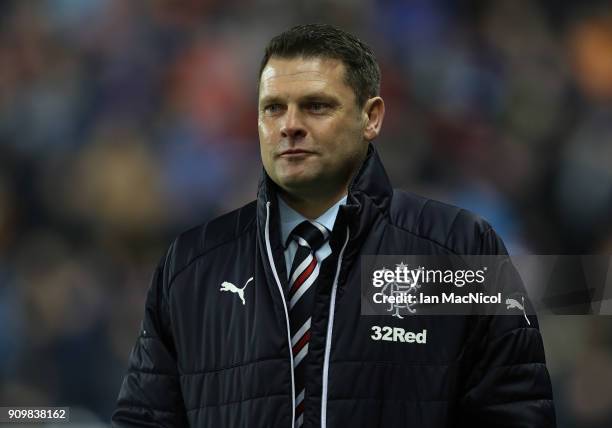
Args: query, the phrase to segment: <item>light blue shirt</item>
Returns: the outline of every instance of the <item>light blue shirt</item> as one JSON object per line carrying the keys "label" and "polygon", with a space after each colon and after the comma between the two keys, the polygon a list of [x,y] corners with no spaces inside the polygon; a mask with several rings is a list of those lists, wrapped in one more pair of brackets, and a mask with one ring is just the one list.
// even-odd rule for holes
{"label": "light blue shirt", "polygon": [[[278,196],[281,228],[281,238],[284,245],[287,241],[290,234],[297,225],[308,219],[287,205],[280,196]],[[330,232],[333,228],[338,212],[340,206],[346,204],[347,197],[345,196],[314,221],[327,228]],[[298,245],[293,238],[285,248],[284,253],[287,275],[289,275],[291,270],[292,262],[298,247]],[[319,266],[321,261],[331,254],[331,248],[329,244],[329,239],[315,252],[315,257]]]}

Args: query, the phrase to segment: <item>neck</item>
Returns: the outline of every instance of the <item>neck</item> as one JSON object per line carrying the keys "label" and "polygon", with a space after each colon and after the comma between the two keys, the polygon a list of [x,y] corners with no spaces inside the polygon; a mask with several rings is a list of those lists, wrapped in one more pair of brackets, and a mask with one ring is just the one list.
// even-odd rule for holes
{"label": "neck", "polygon": [[302,197],[298,195],[293,195],[284,191],[280,191],[280,195],[287,204],[291,208],[302,215],[309,220],[313,220],[319,217],[335,204],[343,198],[347,193],[347,189],[340,189],[342,190],[332,195],[324,196],[319,195],[316,197]]}

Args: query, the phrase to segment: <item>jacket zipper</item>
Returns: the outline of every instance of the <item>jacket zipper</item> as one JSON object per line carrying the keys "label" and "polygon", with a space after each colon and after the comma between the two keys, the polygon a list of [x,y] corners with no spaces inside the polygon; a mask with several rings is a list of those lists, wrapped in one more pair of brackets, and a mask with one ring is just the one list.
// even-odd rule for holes
{"label": "jacket zipper", "polygon": [[290,331],[290,324],[286,302],[283,289],[276,269],[270,243],[269,229],[270,207],[271,201],[266,201],[266,213],[265,234],[266,248],[269,261],[272,271],[282,299],[286,322],[288,345],[290,360],[291,384],[292,412],[291,427],[294,428],[295,420],[295,383],[293,367],[293,360]]}
{"label": "jacket zipper", "polygon": [[[341,249],[339,256],[330,299],[330,306],[328,320],[324,358],[322,385],[321,427],[326,428],[327,395],[328,387],[329,363],[330,354],[333,329],[335,302],[339,275],[342,263],[344,252],[348,243],[350,235],[348,225],[345,241]],[[270,207],[271,203],[269,200],[266,204],[266,214],[265,233],[266,249],[271,268],[282,299],[286,322],[288,343],[289,347],[292,394],[292,418],[291,427],[294,428],[295,420],[295,384],[293,366],[293,360],[290,331],[290,324],[286,301],[280,280],[276,269],[271,247],[269,232]]]}
{"label": "jacket zipper", "polygon": [[330,304],[326,337],[326,342],[324,355],[324,359],[322,383],[321,416],[321,428],[326,428],[327,399],[328,389],[329,363],[332,339],[334,318],[336,293],[338,284],[338,280],[344,252],[349,240],[349,227],[347,226],[346,238],[339,255],[337,267],[331,293]]}

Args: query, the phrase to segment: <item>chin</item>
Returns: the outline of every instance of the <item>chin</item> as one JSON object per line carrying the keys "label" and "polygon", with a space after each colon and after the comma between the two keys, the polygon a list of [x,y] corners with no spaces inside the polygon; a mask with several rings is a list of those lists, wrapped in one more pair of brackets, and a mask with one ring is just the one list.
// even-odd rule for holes
{"label": "chin", "polygon": [[289,172],[287,171],[283,174],[279,174],[278,177],[280,182],[287,186],[292,186],[301,187],[309,184],[317,180],[317,176],[310,171],[306,169],[300,169],[293,171]]}
{"label": "chin", "polygon": [[295,177],[285,177],[277,184],[286,191],[290,193],[300,193],[306,190],[312,189],[316,184],[316,180],[310,177],[307,178],[303,176]]}

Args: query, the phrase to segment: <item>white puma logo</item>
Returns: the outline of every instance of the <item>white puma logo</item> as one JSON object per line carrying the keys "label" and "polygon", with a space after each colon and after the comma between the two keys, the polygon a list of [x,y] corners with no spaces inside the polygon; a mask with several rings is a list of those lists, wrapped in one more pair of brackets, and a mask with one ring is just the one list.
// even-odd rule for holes
{"label": "white puma logo", "polygon": [[524,310],[523,304],[522,306],[517,300],[510,298],[509,297],[506,301],[507,309],[516,308],[520,310]]}
{"label": "white puma logo", "polygon": [[253,280],[253,276],[247,280],[247,281],[242,288],[237,287],[237,286],[232,283],[224,281],[221,285],[220,291],[229,291],[233,293],[237,293],[242,302],[243,305],[247,304],[246,303],[244,297],[244,289],[249,283],[249,282]]}
{"label": "white puma logo", "polygon": [[522,295],[522,304],[520,303],[516,300],[511,298],[507,298],[505,302],[507,306],[507,310],[514,308],[516,308],[523,311],[525,319],[530,326],[530,322],[526,314],[524,307],[524,298]]}

